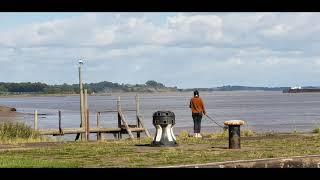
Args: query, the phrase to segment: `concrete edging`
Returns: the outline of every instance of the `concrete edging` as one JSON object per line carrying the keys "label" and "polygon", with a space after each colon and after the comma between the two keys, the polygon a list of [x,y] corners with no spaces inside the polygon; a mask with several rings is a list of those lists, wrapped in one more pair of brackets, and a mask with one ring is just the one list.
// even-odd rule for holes
{"label": "concrete edging", "polygon": [[245,160],[229,161],[219,162],[200,164],[182,165],[172,166],[168,166],[156,167],[159,168],[320,168],[320,155],[309,155],[305,156],[295,156],[291,157],[269,158],[261,159]]}

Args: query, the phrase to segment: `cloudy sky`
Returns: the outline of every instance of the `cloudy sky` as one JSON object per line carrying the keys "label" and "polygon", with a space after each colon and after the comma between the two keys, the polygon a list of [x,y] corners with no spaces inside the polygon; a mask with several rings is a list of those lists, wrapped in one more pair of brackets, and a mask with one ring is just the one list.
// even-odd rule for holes
{"label": "cloudy sky", "polygon": [[84,59],[84,82],[91,82],[109,81],[128,84],[144,83],[148,80],[160,81],[168,86],[176,86],[180,88],[201,87],[213,87],[225,85],[268,86],[304,86],[313,85],[320,86],[320,13],[0,13],[0,82],[44,82],[49,84],[78,83],[77,62],[79,58]]}

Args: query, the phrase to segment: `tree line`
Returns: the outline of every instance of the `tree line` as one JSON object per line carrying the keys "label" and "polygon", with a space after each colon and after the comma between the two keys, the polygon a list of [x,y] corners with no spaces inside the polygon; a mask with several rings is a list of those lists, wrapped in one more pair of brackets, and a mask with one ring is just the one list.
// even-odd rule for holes
{"label": "tree line", "polygon": [[[59,85],[49,85],[45,83],[37,82],[33,83],[29,82],[13,83],[0,82],[0,93],[41,93],[54,94],[59,93],[70,94],[79,93],[79,84],[66,84],[66,83]],[[129,84],[122,84],[105,81],[96,83],[83,83],[84,88],[88,89],[88,93],[97,93],[120,92],[134,92],[138,91],[145,92],[151,92],[161,90],[176,90],[176,87],[167,87],[163,84],[153,80],[149,80],[144,84],[137,84],[133,85]]]}

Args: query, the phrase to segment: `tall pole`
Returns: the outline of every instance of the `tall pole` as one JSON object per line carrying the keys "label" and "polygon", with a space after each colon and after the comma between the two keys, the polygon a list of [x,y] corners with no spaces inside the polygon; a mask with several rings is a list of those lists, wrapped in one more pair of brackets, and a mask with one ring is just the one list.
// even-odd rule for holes
{"label": "tall pole", "polygon": [[[85,121],[84,113],[85,115],[84,110],[83,104],[84,106],[83,98],[84,94],[83,89],[82,74],[81,67],[83,63],[83,61],[81,60],[79,60],[79,85],[80,101],[80,120],[81,118],[80,127],[83,128],[84,126],[84,119]],[[81,133],[81,140],[83,139],[83,135],[85,134]]]}
{"label": "tall pole", "polygon": [[86,141],[90,139],[88,139],[89,135],[89,117],[88,102],[87,93],[87,89],[84,89],[84,113],[85,115],[84,122],[83,126],[85,130],[85,139]]}

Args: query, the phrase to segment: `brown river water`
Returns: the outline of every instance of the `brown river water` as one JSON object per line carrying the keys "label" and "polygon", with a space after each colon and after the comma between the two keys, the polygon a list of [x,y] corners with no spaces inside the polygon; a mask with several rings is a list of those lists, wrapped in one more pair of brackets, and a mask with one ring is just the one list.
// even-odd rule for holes
{"label": "brown river water", "polygon": [[[208,114],[221,124],[226,120],[239,119],[245,120],[248,123],[242,128],[246,128],[260,132],[292,132],[295,130],[301,132],[309,132],[316,127],[320,127],[320,93],[284,93],[277,91],[268,92],[260,91],[228,91],[224,92],[199,92],[204,101]],[[32,113],[34,109],[38,109],[38,113],[47,115],[39,115],[39,128],[58,128],[58,110],[62,110],[62,127],[79,127],[80,120],[79,109],[79,96],[43,97],[40,96],[36,97],[6,97],[0,98],[0,105],[13,107],[17,108],[17,112],[26,113],[17,119],[33,126],[33,116],[27,113]],[[154,134],[154,127],[152,124],[152,113],[159,110],[169,110],[174,112],[176,116],[176,123],[174,127],[175,134],[178,134],[182,129],[192,133],[193,122],[191,116],[191,112],[188,106],[193,93],[191,92],[176,92],[172,93],[139,93],[140,99],[140,111],[144,119],[145,126]],[[96,127],[96,114],[98,111],[111,110],[115,110],[117,97],[121,95],[121,105],[130,124],[135,124],[135,111],[124,111],[126,110],[135,110],[135,93],[120,93],[103,96],[89,96],[88,101],[90,112],[90,127]],[[117,116],[115,112],[113,113],[102,113],[101,125],[104,127],[117,127]],[[219,127],[207,118],[203,118],[202,123],[202,132],[211,132],[222,131]]]}

